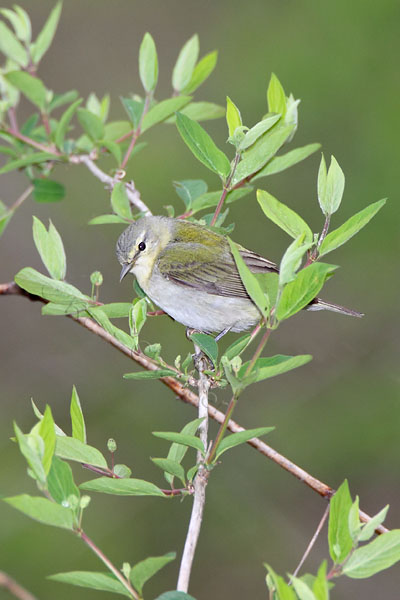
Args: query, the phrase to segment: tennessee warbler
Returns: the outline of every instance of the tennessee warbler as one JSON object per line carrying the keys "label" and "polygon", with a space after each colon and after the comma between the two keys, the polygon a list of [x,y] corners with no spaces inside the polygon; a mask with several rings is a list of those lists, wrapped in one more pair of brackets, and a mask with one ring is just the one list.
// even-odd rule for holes
{"label": "tennessee warbler", "polygon": [[[226,238],[222,235],[195,223],[179,219],[160,216],[150,216],[142,218],[128,227],[119,237],[116,248],[117,257],[122,267],[120,281],[130,272],[135,275],[140,286],[149,298],[175,320],[191,328],[204,332],[239,332],[255,326],[260,320],[261,314],[249,296],[243,284]],[[279,272],[276,264],[247,249],[240,248],[240,254],[251,271],[256,273]],[[310,311],[325,309],[356,316],[360,314],[316,298],[309,306]]]}

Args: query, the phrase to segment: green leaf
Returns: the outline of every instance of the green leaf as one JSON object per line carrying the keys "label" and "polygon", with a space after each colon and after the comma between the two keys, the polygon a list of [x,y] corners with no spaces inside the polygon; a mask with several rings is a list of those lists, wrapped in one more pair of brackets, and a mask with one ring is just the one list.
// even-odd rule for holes
{"label": "green leaf", "polygon": [[353,544],[349,529],[349,513],[352,505],[352,501],[347,480],[345,480],[338,489],[330,501],[329,525],[328,534],[329,549],[331,557],[335,564],[343,562],[352,550]]}
{"label": "green leaf", "polygon": [[277,309],[276,314],[278,320],[284,320],[294,315],[306,306],[316,297],[323,286],[326,280],[337,267],[333,265],[322,263],[313,263],[298,272],[295,279],[284,287]]}
{"label": "green leaf", "polygon": [[276,75],[272,72],[267,92],[268,107],[270,113],[280,113],[284,117],[286,113],[286,98],[284,90],[281,84]]}
{"label": "green leaf", "polygon": [[151,458],[154,464],[164,471],[164,473],[171,475],[173,477],[177,477],[181,481],[183,486],[185,486],[185,472],[182,466],[178,463],[174,461],[167,458]]}
{"label": "green leaf", "polygon": [[183,180],[181,181],[174,181],[173,183],[175,190],[178,195],[183,201],[187,210],[191,208],[193,201],[207,192],[208,187],[205,181],[201,180]]}
{"label": "green leaf", "polygon": [[243,364],[240,369],[238,375],[239,379],[243,379],[246,385],[257,382],[282,374],[306,364],[312,360],[312,356],[310,355],[287,356],[283,355],[276,355],[272,357],[263,357],[258,359],[249,375],[245,376],[245,374],[250,363],[250,361]]}
{"label": "green leaf", "polygon": [[132,132],[132,124],[128,121],[113,121],[108,123],[104,125],[105,132],[104,139],[110,141],[115,141],[123,136]]}
{"label": "green leaf", "polygon": [[206,167],[210,169],[224,178],[228,177],[230,170],[230,162],[223,152],[219,150],[207,132],[196,122],[181,113],[177,113],[177,126],[182,138],[199,161],[203,163]]}
{"label": "green leaf", "polygon": [[[284,579],[284,578],[275,573],[271,567],[267,564],[264,566],[268,569],[269,575],[273,584],[273,589],[275,592],[274,596],[278,600],[296,600],[296,595],[292,588]],[[268,576],[267,581],[268,583]]]}
{"label": "green leaf", "polygon": [[121,148],[117,143],[109,141],[103,139],[101,143],[102,147],[106,149],[114,158],[117,164],[120,165],[122,160],[122,153]]}
{"label": "green leaf", "polygon": [[279,285],[282,287],[295,279],[296,273],[300,266],[304,255],[311,246],[313,242],[304,243],[305,233],[301,233],[288,247],[282,258],[279,269]]}
{"label": "green leaf", "polygon": [[30,101],[43,111],[46,104],[46,89],[41,80],[36,77],[34,77],[28,73],[23,71],[13,71],[4,75],[5,79],[24,94]]}
{"label": "green leaf", "polygon": [[147,317],[147,310],[148,306],[145,298],[135,298],[131,306],[129,316],[129,324],[131,335],[138,343],[138,337],[141,330],[146,321]]}
{"label": "green leaf", "polygon": [[154,105],[143,118],[141,129],[142,134],[144,132],[156,124],[164,121],[174,113],[180,110],[188,104],[191,100],[191,96],[177,96],[177,97],[166,99]]}
{"label": "green leaf", "polygon": [[162,593],[162,594],[155,599],[156,600],[196,600],[194,597],[184,592],[173,590],[175,591],[170,591]]}
{"label": "green leaf", "polygon": [[295,239],[304,233],[305,235],[305,242],[313,242],[313,234],[310,228],[304,220],[294,211],[279,201],[269,193],[263,190],[257,190],[257,199],[265,215],[288,234]]}
{"label": "green leaf", "polygon": [[106,460],[99,450],[82,442],[78,439],[66,436],[57,436],[56,445],[56,455],[64,459],[88,464],[102,468],[108,469]]}
{"label": "green leaf", "polygon": [[313,143],[305,146],[294,149],[282,155],[273,157],[252,179],[253,180],[263,177],[278,173],[291,167],[305,159],[319,149],[321,145],[317,143]]}
{"label": "green leaf", "polygon": [[102,311],[110,318],[118,318],[127,317],[131,308],[132,304],[130,303],[118,302],[106,304],[101,307]]}
{"label": "green leaf", "polygon": [[52,278],[58,280],[64,280],[66,273],[66,257],[61,237],[50,220],[49,230],[47,232],[45,227],[39,219],[34,216],[33,219],[33,236],[36,247],[45,266]]}
{"label": "green leaf", "polygon": [[48,111],[49,113],[59,107],[67,104],[75,102],[78,97],[78,92],[75,90],[71,90],[64,93],[58,94],[54,94],[51,100],[48,105]]}
{"label": "green leaf", "polygon": [[144,584],[161,569],[176,558],[176,552],[171,552],[162,556],[154,557],[150,557],[136,564],[132,569],[130,573],[130,580],[135,589],[138,591],[141,597]]}
{"label": "green leaf", "polygon": [[346,562],[343,567],[342,573],[352,578],[367,578],[393,565],[400,560],[400,530],[397,529],[381,535],[368,544],[354,551]]}
{"label": "green leaf", "polygon": [[172,432],[153,432],[153,435],[156,437],[187,446],[191,447],[199,451],[204,454],[204,449],[203,444],[200,439],[192,435],[180,433]]}
{"label": "green leaf", "polygon": [[[188,449],[188,446],[179,443],[173,442],[170,447],[167,458],[172,461],[180,464],[185,456]],[[203,419],[204,418],[198,418],[186,424],[182,429],[180,433],[184,435],[194,435]],[[164,473],[165,478],[172,487],[174,477],[168,473]]]}
{"label": "green leaf", "polygon": [[[181,113],[195,121],[202,121],[215,119],[220,118],[225,116],[225,108],[212,102],[201,101],[199,102],[192,102],[186,106],[181,110]],[[175,122],[175,117],[174,117],[170,119],[169,118],[168,122]]]}
{"label": "green leaf", "polygon": [[40,423],[39,434],[43,440],[45,445],[43,459],[42,457],[42,462],[45,473],[48,475],[52,462],[55,450],[56,443],[56,439],[55,426],[50,406],[48,404],[44,412],[43,418]]}
{"label": "green leaf", "polygon": [[326,215],[330,215],[337,211],[340,205],[344,191],[345,179],[343,172],[336,160],[332,155],[331,160],[331,164],[327,173],[324,156],[322,154],[318,177],[318,199],[322,212]]}
{"label": "green leaf", "polygon": [[236,128],[242,126],[242,120],[240,112],[236,105],[232,101],[227,95],[226,101],[227,99],[226,119],[228,127],[229,132],[229,136],[232,137],[235,132]]}
{"label": "green leaf", "polygon": [[265,435],[274,429],[274,427],[261,427],[259,428],[251,429],[229,435],[223,438],[218,448],[215,459],[217,459],[226,451],[238,445],[245,443],[251,439]]}
{"label": "green leaf", "polygon": [[92,219],[87,223],[90,225],[117,224],[127,224],[127,220],[117,215],[111,214],[108,214],[104,215],[100,215]]}
{"label": "green leaf", "polygon": [[14,431],[20,451],[26,460],[35,478],[43,485],[45,485],[46,479],[46,474],[42,460],[44,453],[44,441],[40,436],[32,434],[26,435],[20,430],[16,423],[14,423]]}
{"label": "green leaf", "polygon": [[[358,536],[361,530],[361,524],[359,516],[359,497],[357,496],[351,507],[349,513],[348,523],[349,527],[349,532],[353,541],[358,541]],[[373,530],[372,532],[371,536],[373,534]]]}
{"label": "green leaf", "polygon": [[0,21],[0,51],[7,57],[19,64],[20,66],[25,67],[28,65],[28,54],[26,50],[11,31],[5,24],[3,21]]}
{"label": "green leaf", "polygon": [[181,92],[191,81],[192,77],[199,53],[199,42],[198,35],[195,34],[186,42],[180,52],[173,70],[172,79],[172,85],[174,90]]}
{"label": "green leaf", "polygon": [[70,411],[72,427],[72,437],[80,441],[85,444],[86,442],[86,431],[84,418],[78,394],[74,384],[72,391],[71,401],[70,406]]}
{"label": "green leaf", "polygon": [[44,298],[58,304],[69,304],[76,301],[81,301],[83,306],[87,306],[88,298],[84,295],[76,288],[68,283],[48,278],[32,268],[26,267],[21,270],[15,277],[15,282],[21,287],[30,293]]}
{"label": "green leaf", "polygon": [[[137,128],[140,122],[143,113],[144,107],[144,100],[135,100],[131,98],[121,97],[121,101],[135,129]],[[125,132],[115,137],[121,137],[126,133],[128,133],[129,129]]]}
{"label": "green leaf", "polygon": [[49,302],[42,307],[41,314],[48,316],[56,316],[67,315],[71,314],[75,316],[87,316],[85,314],[87,306],[88,306],[86,302],[80,301],[72,301],[67,304],[60,304]]}
{"label": "green leaf", "polygon": [[35,42],[31,47],[31,57],[34,64],[38,64],[39,62],[50,46],[53,40],[56,31],[60,16],[62,7],[62,2],[59,0],[52,10],[44,26],[38,36]]}
{"label": "green leaf", "polygon": [[367,224],[384,205],[387,199],[383,199],[368,206],[351,217],[339,227],[328,234],[321,245],[319,254],[322,256],[344,244]]}
{"label": "green leaf", "polygon": [[242,181],[251,176],[261,169],[276,153],[285,142],[293,129],[293,125],[277,127],[272,130],[259,138],[256,143],[251,146],[244,154],[236,169],[230,186],[233,187]]}
{"label": "green leaf", "polygon": [[173,376],[173,377],[177,375],[177,373],[170,369],[157,369],[159,370],[147,371],[142,371],[125,374],[123,375],[124,379],[133,379],[137,380],[146,379],[159,379],[164,377]]}
{"label": "green leaf", "polygon": [[131,207],[129,199],[127,195],[125,184],[124,182],[117,182],[114,187],[111,194],[111,203],[113,211],[119,216],[126,219],[132,219],[132,214]]}
{"label": "green leaf", "polygon": [[128,598],[132,598],[130,593],[115,576],[109,573],[94,572],[88,571],[74,571],[70,572],[60,573],[48,576],[48,579],[59,582],[92,589],[114,593],[118,593],[128,597]]}
{"label": "green leaf", "polygon": [[156,87],[158,78],[158,63],[156,47],[153,38],[150,33],[145,33],[144,37],[141,44],[139,52],[139,72],[141,81],[146,93],[153,92]]}
{"label": "green leaf", "polygon": [[228,347],[224,354],[224,358],[225,357],[230,361],[235,357],[241,354],[241,353],[248,345],[251,340],[251,334],[246,334],[239,338]]}
{"label": "green leaf", "polygon": [[88,136],[94,141],[101,140],[104,136],[104,126],[102,120],[98,116],[86,109],[82,108],[77,108],[77,114],[78,120],[83,129]]}
{"label": "green leaf", "polygon": [[74,481],[71,468],[69,464],[54,456],[53,459],[47,481],[49,493],[55,502],[69,508],[69,500],[70,496],[74,496],[79,499],[80,495],[79,490]]}
{"label": "green leaf", "polygon": [[55,132],[55,142],[58,148],[63,152],[64,146],[64,142],[65,136],[67,132],[69,124],[77,109],[82,101],[81,97],[68,107],[62,115],[57,125]]}
{"label": "green leaf", "polygon": [[111,335],[128,348],[132,350],[136,350],[137,346],[137,338],[135,339],[123,330],[113,325],[108,317],[101,307],[92,307],[87,309],[87,312]]}
{"label": "green leaf", "polygon": [[229,238],[227,238],[229,243],[232,254],[234,258],[242,281],[245,287],[247,292],[260,311],[261,315],[267,318],[269,309],[269,300],[262,290],[257,279],[247,266],[240,254],[236,244]]}
{"label": "green leaf", "polygon": [[4,8],[0,9],[0,13],[9,20],[13,27],[16,35],[18,39],[22,41],[29,42],[30,40],[31,30],[29,17],[25,11],[19,7],[14,6],[15,12],[13,10]]}
{"label": "green leaf", "polygon": [[366,541],[371,538],[374,533],[376,528],[380,526],[384,521],[386,517],[389,507],[387,504],[382,510],[373,517],[372,517],[370,521],[365,524],[362,529],[360,534],[358,536],[358,541]]}
{"label": "green leaf", "polygon": [[46,152],[34,152],[22,158],[15,160],[9,162],[0,169],[0,174],[4,174],[13,170],[16,170],[26,166],[36,164],[57,160],[57,157],[53,154]]}
{"label": "green leaf", "polygon": [[317,600],[313,592],[306,583],[302,580],[296,577],[292,576],[291,579],[292,584],[297,595],[300,600]]}
{"label": "green leaf", "polygon": [[0,202],[0,238],[14,213],[10,212],[7,206],[1,201]]}
{"label": "green leaf", "polygon": [[22,494],[13,497],[3,498],[5,502],[35,520],[45,524],[72,530],[74,523],[72,510],[55,503],[45,498],[30,496],[26,494]]}
{"label": "green leaf", "polygon": [[65,187],[61,184],[55,181],[48,179],[33,179],[33,183],[34,187],[33,192],[33,197],[36,202],[43,203],[54,202],[61,201],[65,196]]}
{"label": "green leaf", "polygon": [[254,126],[248,130],[240,144],[238,148],[239,151],[243,151],[245,150],[255,143],[260,136],[273,127],[274,124],[280,119],[281,115],[279,114],[273,114],[259,122]]}
{"label": "green leaf", "polygon": [[313,587],[313,591],[315,595],[318,600],[329,600],[329,591],[328,582],[326,578],[327,572],[327,562],[328,561],[324,560],[318,570],[318,574],[314,581]]}
{"label": "green leaf", "polygon": [[116,495],[129,496],[153,496],[166,497],[164,493],[156,486],[153,483],[138,479],[129,478],[119,479],[114,479],[107,477],[100,477],[84,483],[80,485],[80,488],[85,490],[99,492]]}
{"label": "green leaf", "polygon": [[[213,207],[217,205],[221,197],[221,191],[217,191],[215,192],[208,192],[203,194],[194,200],[191,209],[193,214],[202,210]],[[250,186],[244,186],[234,190],[230,191],[227,195],[225,200],[225,204],[229,204],[247,195],[254,189]]]}
{"label": "green leaf", "polygon": [[215,340],[212,336],[206,334],[200,333],[193,333],[190,337],[194,344],[198,346],[203,353],[212,361],[215,366],[218,356],[218,346]]}
{"label": "green leaf", "polygon": [[194,69],[190,80],[186,87],[182,91],[186,94],[191,94],[207,79],[214,69],[216,65],[218,53],[217,51],[212,51],[204,56],[197,64]]}

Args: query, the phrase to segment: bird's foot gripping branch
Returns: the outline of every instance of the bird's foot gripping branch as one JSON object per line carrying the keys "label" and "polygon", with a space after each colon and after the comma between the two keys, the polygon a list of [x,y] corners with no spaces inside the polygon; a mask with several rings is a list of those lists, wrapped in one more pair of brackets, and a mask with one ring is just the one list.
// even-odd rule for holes
{"label": "bird's foot gripping branch", "polygon": [[[309,354],[263,356],[266,344],[282,323],[303,310],[327,309],[347,315],[362,316],[357,312],[320,299],[319,294],[338,266],[319,261],[359,232],[383,206],[384,200],[370,204],[330,231],[344,194],[344,174],[333,156],[328,169],[322,156],[317,178],[317,199],[323,216],[310,226],[298,213],[263,189],[253,190],[253,182],[281,172],[312,155],[320,147],[318,143],[289,149],[297,129],[299,100],[287,94],[275,74],[270,77],[264,114],[253,124],[245,125],[238,107],[229,97],[225,107],[193,99],[193,95],[214,69],[218,54],[212,51],[199,60],[199,39],[194,34],[181,50],[173,70],[171,95],[159,101],[155,97],[159,67],[156,45],[150,33],[144,34],[139,53],[139,73],[143,91],[121,98],[125,117],[115,121],[109,120],[110,96],[89,95],[85,102],[75,90],[56,94],[37,76],[41,59],[50,47],[61,13],[61,2],[56,3],[40,34],[32,42],[30,17],[22,7],[1,10],[0,49],[6,59],[0,73],[1,154],[7,157],[0,174],[15,172],[29,181],[24,193],[7,205],[0,203],[0,235],[30,196],[38,203],[61,201],[65,196],[64,186],[52,179],[55,167],[83,165],[103,186],[108,209],[90,221],[90,225],[125,225],[117,243],[117,257],[122,267],[121,278],[131,272],[134,276],[135,300],[102,303],[104,284],[102,272],[84,273],[88,282],[85,291],[66,281],[67,264],[62,235],[51,221],[48,230],[38,218],[33,217],[33,238],[48,275],[27,266],[18,272],[13,283],[0,285],[0,294],[20,294],[43,301],[42,314],[67,316],[112,345],[143,369],[124,375],[129,380],[159,379],[180,399],[196,407],[199,415],[178,431],[152,432],[170,445],[164,456],[151,459],[162,473],[163,485],[132,476],[130,466],[116,463],[117,446],[113,439],[108,440],[108,457],[87,442],[85,420],[75,387],[71,399],[71,436],[55,424],[50,406],[41,413],[34,404],[35,423],[27,434],[14,425],[15,439],[41,495],[20,494],[3,500],[38,522],[70,531],[92,550],[108,572],[76,571],[54,575],[53,580],[141,599],[145,583],[175,558],[175,551],[148,557],[133,565],[126,561],[118,568],[88,535],[82,523],[90,501],[87,491],[115,496],[153,496],[163,501],[194,500],[185,543],[168,539],[173,551],[184,546],[175,590],[160,594],[157,600],[194,600],[187,594],[206,501],[206,487],[221,469],[221,456],[246,442],[330,501],[328,538],[331,567],[324,560],[315,575],[297,575],[327,517],[327,510],[295,573],[286,580],[268,566],[267,585],[272,600],[328,600],[333,580],[342,575],[354,578],[368,577],[400,560],[400,532],[383,528],[387,507],[371,518],[359,510],[359,499],[352,500],[346,480],[336,492],[258,439],[274,429],[268,425],[245,430],[232,420],[233,412],[248,387],[307,364],[313,358]],[[163,123],[175,126],[191,153],[217,178],[213,190],[200,178],[173,182],[179,200],[156,217],[129,176],[148,130]],[[235,224],[227,222],[231,212],[249,218],[253,204],[270,221],[292,238],[278,265],[230,239]],[[196,358],[187,350],[169,361],[158,340],[144,346],[142,332],[148,316],[167,314],[190,329]],[[199,121],[226,116],[231,155],[221,150]],[[229,389],[231,399],[224,414],[209,402],[209,389]],[[70,462],[91,472],[91,479],[76,485]],[[21,97],[32,105],[32,115],[22,124],[18,110]],[[229,331],[242,334],[228,346],[221,334]],[[220,424],[211,440],[208,428],[210,416]],[[2,577],[0,584],[10,586],[11,578]],[[371,541],[374,532],[385,534]]]}

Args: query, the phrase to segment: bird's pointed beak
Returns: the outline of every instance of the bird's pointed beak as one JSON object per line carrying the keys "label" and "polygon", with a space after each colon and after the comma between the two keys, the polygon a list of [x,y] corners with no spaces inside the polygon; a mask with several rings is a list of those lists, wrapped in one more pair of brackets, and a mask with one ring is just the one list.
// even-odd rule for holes
{"label": "bird's pointed beak", "polygon": [[132,267],[132,263],[130,263],[123,265],[122,268],[120,275],[120,282],[122,281],[124,277],[128,274]]}

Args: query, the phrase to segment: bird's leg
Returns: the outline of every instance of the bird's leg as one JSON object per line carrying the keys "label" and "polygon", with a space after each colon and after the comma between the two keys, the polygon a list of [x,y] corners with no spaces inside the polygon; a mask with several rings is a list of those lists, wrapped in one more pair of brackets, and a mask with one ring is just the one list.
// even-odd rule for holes
{"label": "bird's leg", "polygon": [[224,335],[230,331],[231,327],[228,327],[223,330],[214,338],[215,342],[218,342]]}

